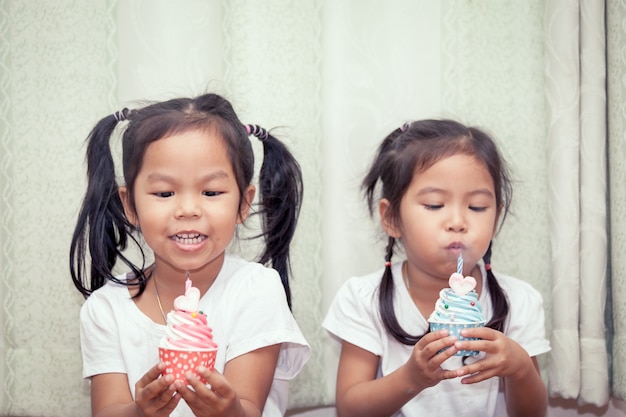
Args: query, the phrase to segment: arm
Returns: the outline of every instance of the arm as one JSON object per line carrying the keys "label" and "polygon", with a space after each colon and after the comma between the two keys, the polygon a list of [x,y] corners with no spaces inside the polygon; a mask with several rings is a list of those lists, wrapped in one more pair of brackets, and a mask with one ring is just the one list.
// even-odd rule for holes
{"label": "arm", "polygon": [[129,386],[127,375],[120,373],[111,373],[95,375],[91,379],[91,404],[93,417],[128,417],[169,416],[180,400],[180,396],[175,394],[171,376],[159,378],[162,367],[160,363],[146,373],[137,383],[135,387],[137,400],[133,401]]}
{"label": "arm", "polygon": [[482,340],[457,343],[457,349],[481,350],[487,354],[485,358],[460,369],[466,374],[471,374],[460,382],[466,384],[475,383],[497,376],[501,377],[504,384],[504,391],[507,411],[510,417],[538,417],[545,416],[547,409],[547,391],[539,372],[536,359],[529,356],[525,349],[516,342],[500,332],[488,328],[462,329],[463,336],[482,338]]}
{"label": "arm", "polygon": [[255,350],[230,360],[226,365],[223,375],[216,371],[210,371],[206,369],[199,369],[199,373],[203,376],[210,388],[201,383],[199,379],[192,376],[188,377],[192,390],[180,381],[176,381],[176,388],[183,398],[197,416],[214,415],[241,417],[260,417],[271,388],[280,350],[282,344],[277,344]]}
{"label": "arm", "polygon": [[505,396],[508,414],[512,417],[533,416],[545,416],[547,409],[547,391],[541,378],[537,361],[535,357],[529,357],[528,365],[524,367],[517,373],[503,379]]}
{"label": "arm", "polygon": [[436,353],[445,347],[452,345],[457,338],[447,336],[446,330],[427,334],[416,344],[412,355],[406,363],[388,375],[376,379],[380,358],[372,353],[350,343],[343,341],[338,370],[336,398],[338,414],[340,417],[381,416],[389,416],[397,412],[401,407],[426,388],[435,385],[442,380],[459,376],[457,371],[445,371],[440,367],[443,362],[454,354],[456,350],[452,347],[441,353]]}

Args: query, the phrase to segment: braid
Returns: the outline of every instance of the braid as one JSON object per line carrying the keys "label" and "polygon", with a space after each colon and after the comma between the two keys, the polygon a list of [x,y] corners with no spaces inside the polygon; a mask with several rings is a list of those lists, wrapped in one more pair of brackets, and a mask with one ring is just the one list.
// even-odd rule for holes
{"label": "braid", "polygon": [[393,254],[393,250],[396,243],[396,239],[390,236],[388,242],[386,249],[385,264],[385,270],[383,274],[379,288],[379,305],[381,318],[386,329],[397,341],[406,345],[414,345],[420,340],[422,336],[413,336],[408,333],[400,326],[395,313],[393,301],[394,289],[394,285],[391,264],[391,259]]}
{"label": "braid", "polygon": [[[136,238],[130,234],[134,227],[126,219],[115,179],[114,163],[109,144],[110,138],[122,114],[128,115],[127,108],[99,121],[87,138],[87,166],[88,182],[86,194],[79,213],[76,227],[71,240],[69,261],[72,279],[77,289],[86,297],[105,284],[107,280],[123,283],[112,275],[112,270],[118,258],[130,267],[136,277],[142,277],[141,269],[134,266],[130,260],[123,255],[122,251],[127,247],[128,239],[133,240],[141,250]],[[90,275],[87,274],[87,251],[91,259]],[[146,285],[140,278],[140,294]]]}
{"label": "braid", "polygon": [[504,331],[504,326],[509,310],[509,306],[506,295],[501,287],[492,271],[491,264],[492,243],[491,241],[483,259],[485,266],[488,284],[489,295],[493,305],[493,315],[491,320],[485,326],[502,332]]}
{"label": "braid", "polygon": [[301,170],[299,164],[284,144],[258,125],[245,125],[246,131],[256,137],[263,143],[264,151],[264,157],[259,176],[260,202],[262,208],[259,212],[262,218],[262,235],[265,240],[265,247],[258,261],[265,265],[269,264],[278,271],[286,294],[288,304],[291,308],[291,295],[289,283],[290,259],[289,260],[290,245],[294,235],[303,197],[303,183]]}

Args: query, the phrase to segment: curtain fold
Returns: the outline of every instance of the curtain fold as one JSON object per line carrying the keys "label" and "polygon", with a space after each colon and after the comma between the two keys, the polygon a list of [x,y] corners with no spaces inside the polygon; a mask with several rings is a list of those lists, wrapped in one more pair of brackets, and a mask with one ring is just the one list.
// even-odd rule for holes
{"label": "curtain fold", "polygon": [[609,159],[610,196],[611,290],[612,310],[607,314],[612,320],[612,387],[615,396],[626,400],[626,244],[626,114],[625,108],[626,98],[626,83],[624,79],[624,73],[626,66],[626,54],[623,49],[626,44],[626,3],[621,0],[607,0],[607,23],[608,75],[607,79],[609,108],[608,117],[609,143],[608,147]]}
{"label": "curtain fold", "polygon": [[552,244],[552,319],[553,327],[551,361],[549,369],[549,385],[551,395],[567,398],[578,398],[580,402],[604,405],[608,402],[608,361],[604,318],[606,297],[607,245],[606,141],[605,44],[604,3],[595,1],[571,1],[547,0],[545,10],[546,92],[549,114],[548,141],[549,145],[550,233]]}
{"label": "curtain fold", "polygon": [[609,371],[605,317],[607,290],[608,239],[607,233],[608,207],[606,203],[608,197],[607,176],[607,127],[605,14],[605,6],[603,2],[591,0],[582,0],[580,6],[580,61],[581,80],[580,115],[580,194],[581,208],[580,253],[578,257],[580,261],[580,315],[581,389],[580,397],[583,402],[604,406],[609,400]]}

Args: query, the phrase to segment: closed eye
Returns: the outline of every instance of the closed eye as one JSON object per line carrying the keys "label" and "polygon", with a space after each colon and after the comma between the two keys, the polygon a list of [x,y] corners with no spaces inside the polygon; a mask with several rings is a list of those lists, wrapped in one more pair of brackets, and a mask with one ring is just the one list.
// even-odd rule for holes
{"label": "closed eye", "polygon": [[476,212],[483,212],[487,210],[487,207],[477,206],[470,206],[469,209]]}
{"label": "closed eye", "polygon": [[428,210],[437,210],[442,208],[444,206],[441,204],[424,204],[424,207]]}

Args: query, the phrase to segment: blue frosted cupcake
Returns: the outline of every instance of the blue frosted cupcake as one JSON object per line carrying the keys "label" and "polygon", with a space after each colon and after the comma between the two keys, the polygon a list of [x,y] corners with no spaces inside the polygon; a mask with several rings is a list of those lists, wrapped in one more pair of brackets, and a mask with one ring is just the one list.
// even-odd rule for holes
{"label": "blue frosted cupcake", "polygon": [[[482,308],[478,301],[478,294],[474,289],[476,285],[475,279],[470,276],[464,277],[458,273],[453,273],[450,278],[449,282],[450,288],[445,288],[441,290],[433,312],[428,319],[431,331],[446,329],[460,340],[476,340],[476,338],[467,338],[460,335],[460,330],[468,328],[483,327],[486,321],[483,315]],[[465,356],[478,355],[478,351],[463,350],[455,353],[455,356]]]}

